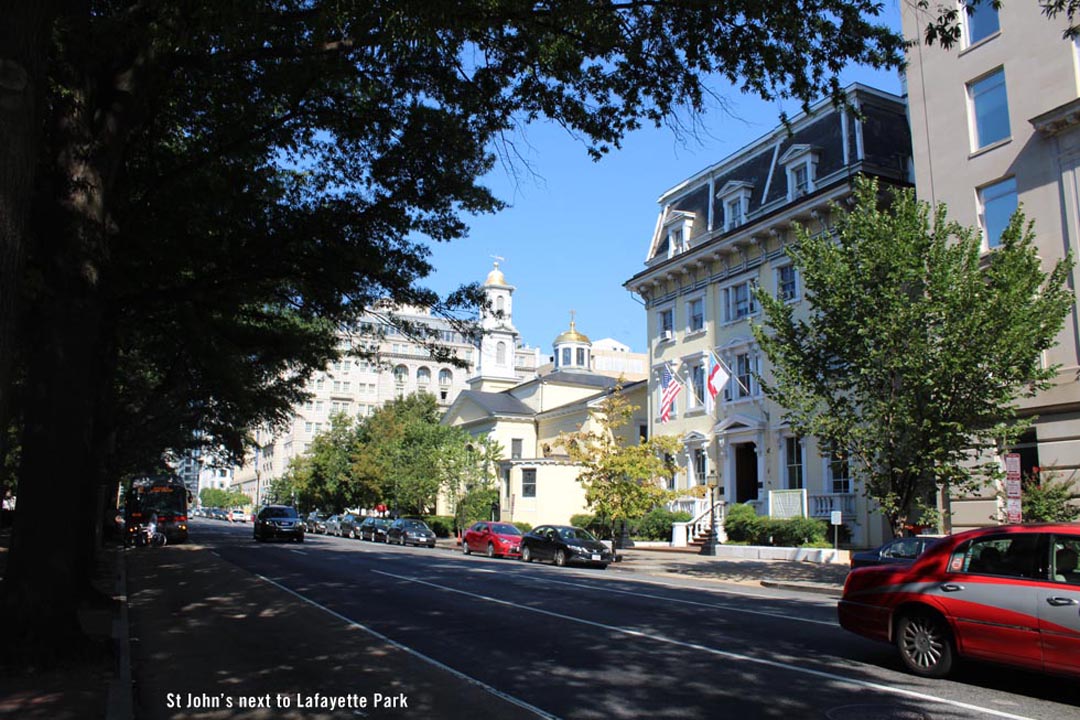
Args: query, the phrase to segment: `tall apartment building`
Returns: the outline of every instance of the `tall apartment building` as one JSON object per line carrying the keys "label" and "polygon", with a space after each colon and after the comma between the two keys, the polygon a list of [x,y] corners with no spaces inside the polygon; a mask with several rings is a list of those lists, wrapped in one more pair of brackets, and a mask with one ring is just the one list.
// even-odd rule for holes
{"label": "tall apartment building", "polygon": [[[482,338],[478,348],[446,319],[432,315],[426,308],[402,307],[364,317],[353,334],[342,334],[342,350],[358,345],[371,348],[377,353],[373,359],[345,357],[313,375],[308,386],[312,398],[294,409],[293,421],[284,431],[256,430],[255,446],[244,465],[234,469],[232,485],[261,504],[273,479],[283,474],[293,458],[307,451],[315,434],[329,428],[331,417],[337,413],[365,418],[388,401],[422,391],[434,395],[441,409],[449,408],[459,394],[480,376],[510,385],[535,376],[541,360],[540,350],[523,345],[512,323],[511,297],[514,289],[506,284],[496,264],[484,284],[496,312],[481,314]],[[450,348],[468,367],[436,362],[423,345],[405,336],[391,318],[397,318],[436,330],[443,345]]]}
{"label": "tall apartment building", "polygon": [[[782,421],[782,410],[762,394],[754,373],[769,377],[767,362],[752,334],[749,322],[759,316],[752,289],[759,286],[803,308],[802,281],[783,250],[794,238],[793,225],[797,223],[813,232],[830,232],[832,205],[851,197],[856,173],[877,176],[883,184],[910,184],[910,134],[902,98],[857,84],[846,90],[849,103],[858,113],[824,102],[726,158],[694,175],[661,195],[659,217],[646,257],[645,268],[624,284],[645,302],[649,343],[649,434],[676,434],[684,443],[677,463],[682,467],[672,489],[688,491],[715,478],[721,497],[729,503],[750,503],[762,514],[769,512],[770,490],[803,490],[784,497],[803,497],[809,515],[827,518],[839,510],[857,545],[882,539],[885,529],[851,477],[847,463],[811,438],[797,437]],[[706,403],[705,378],[711,353],[732,369],[732,377],[711,410]],[[668,368],[685,383],[667,423],[660,419],[661,374]]]}
{"label": "tall apartment building", "polygon": [[[901,4],[903,34],[915,42],[909,51],[906,75],[917,195],[926,202],[946,204],[950,219],[982,229],[985,252],[992,253],[1012,213],[1021,205],[1028,219],[1035,222],[1038,250],[1047,270],[1070,249],[1077,255],[1080,226],[1078,170],[1080,163],[1080,69],[1077,42],[1063,39],[1066,19],[1049,20],[1036,4],[1007,2],[995,10],[987,0],[970,15],[961,11],[961,39],[959,47],[944,51],[939,45],[927,46],[921,39],[922,30],[932,17],[913,3]],[[1062,366],[1052,389],[1022,403],[1023,411],[1039,416],[1032,431],[1015,450],[1021,453],[1023,472],[1038,466],[1071,477],[1080,465],[1080,332],[1075,310],[1043,362]],[[992,524],[1002,518],[1002,506],[991,488],[977,496],[952,498],[953,528]],[[1074,270],[1072,288],[1080,287]]]}

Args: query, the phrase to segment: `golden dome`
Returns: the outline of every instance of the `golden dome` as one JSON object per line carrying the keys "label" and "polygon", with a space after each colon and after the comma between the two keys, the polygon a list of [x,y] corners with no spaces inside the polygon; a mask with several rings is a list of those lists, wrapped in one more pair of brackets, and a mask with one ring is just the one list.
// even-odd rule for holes
{"label": "golden dome", "polygon": [[484,286],[508,286],[504,275],[499,269],[498,262],[495,262],[493,270],[488,273]]}
{"label": "golden dome", "polygon": [[574,320],[570,321],[570,329],[559,335],[554,341],[553,345],[557,346],[566,343],[578,343],[591,345],[590,339],[585,335],[577,331]]}

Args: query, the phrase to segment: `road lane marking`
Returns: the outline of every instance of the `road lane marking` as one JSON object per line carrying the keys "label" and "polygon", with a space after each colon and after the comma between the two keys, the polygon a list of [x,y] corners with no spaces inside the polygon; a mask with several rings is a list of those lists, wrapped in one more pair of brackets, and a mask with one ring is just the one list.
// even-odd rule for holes
{"label": "road lane marking", "polygon": [[932,702],[1012,720],[1034,720],[1027,717],[906,689],[858,679],[769,659],[750,656],[723,650],[696,643],[687,642],[665,636],[597,622],[458,589],[419,579],[378,570],[372,572],[404,581],[423,585],[514,608],[621,634],[699,651],[733,660],[747,662],[809,675],[831,681],[874,690],[881,692]]}
{"label": "road lane marking", "polygon": [[669,602],[749,614],[766,616],[771,618],[823,625],[835,628],[840,627],[838,622],[809,619],[782,614],[778,612],[751,610],[718,603],[709,603],[647,593],[609,588],[603,588],[587,584],[556,580],[535,578],[522,575],[524,579],[587,589],[599,592],[621,594],[655,599]]}
{"label": "road lane marking", "polygon": [[256,577],[329,614],[351,626],[355,627],[392,646],[453,675],[458,678],[476,686],[497,697],[547,720],[561,720],[559,717],[483,682],[395,640],[371,628],[341,614],[261,574],[254,573]]}

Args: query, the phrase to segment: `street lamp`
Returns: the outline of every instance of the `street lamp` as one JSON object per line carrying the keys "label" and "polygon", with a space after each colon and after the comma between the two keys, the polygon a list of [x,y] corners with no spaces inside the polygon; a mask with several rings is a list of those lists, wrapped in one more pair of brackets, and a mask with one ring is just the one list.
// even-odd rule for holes
{"label": "street lamp", "polygon": [[717,523],[716,502],[716,494],[718,486],[718,480],[714,472],[708,476],[707,485],[709,489],[710,505],[710,531],[706,539],[699,552],[699,554],[707,556],[713,556],[717,555],[718,536]]}

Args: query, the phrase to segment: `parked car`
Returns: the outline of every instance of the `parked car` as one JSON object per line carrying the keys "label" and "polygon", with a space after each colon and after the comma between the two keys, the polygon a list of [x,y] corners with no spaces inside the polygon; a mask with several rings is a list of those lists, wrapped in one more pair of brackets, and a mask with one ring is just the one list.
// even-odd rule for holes
{"label": "parked car", "polygon": [[467,555],[473,552],[481,552],[486,553],[488,557],[521,557],[522,532],[512,524],[506,523],[481,521],[476,523],[465,532],[462,538],[462,552]]}
{"label": "parked car", "polygon": [[436,535],[426,523],[417,519],[401,518],[392,522],[386,531],[386,543],[396,543],[402,546],[409,544],[419,546],[423,545],[434,549],[436,542]]}
{"label": "parked car", "polygon": [[391,520],[385,518],[371,517],[369,516],[361,523],[360,530],[361,539],[378,542],[386,542],[388,528],[391,524]]}
{"label": "parked car", "polygon": [[958,656],[1080,677],[1080,574],[1076,570],[1076,559],[1080,551],[1080,523],[991,526],[939,539],[909,566],[883,565],[855,569],[849,573],[838,608],[839,622],[845,629],[870,638],[896,644],[902,662],[911,672],[926,677],[943,677],[950,672]]}
{"label": "parked car", "polygon": [[227,518],[229,522],[247,522],[249,517],[248,513],[241,509],[234,509],[227,512]]}
{"label": "parked car", "polygon": [[886,543],[876,549],[851,553],[850,564],[852,568],[886,564],[910,564],[935,542],[943,536],[937,535],[919,535],[921,536],[898,538]]}
{"label": "parked car", "polygon": [[324,534],[326,531],[325,522],[330,514],[318,511],[312,511],[306,516],[305,525],[306,532],[316,534]]}
{"label": "parked car", "polygon": [[334,514],[329,516],[324,523],[326,535],[340,535],[340,523],[341,515]]}
{"label": "parked car", "polygon": [[547,525],[536,528],[523,536],[521,543],[521,559],[526,562],[537,560],[550,560],[560,567],[569,564],[582,564],[606,568],[613,560],[613,555],[607,547],[586,530],[572,526]]}
{"label": "parked car", "polygon": [[350,513],[346,513],[340,517],[338,525],[338,534],[343,537],[353,538],[354,539],[359,538],[359,527],[363,521],[362,517]]}
{"label": "parked car", "polygon": [[305,534],[304,523],[295,509],[291,506],[275,505],[269,505],[259,510],[254,523],[254,540],[259,541],[271,540],[281,538],[303,542]]}

